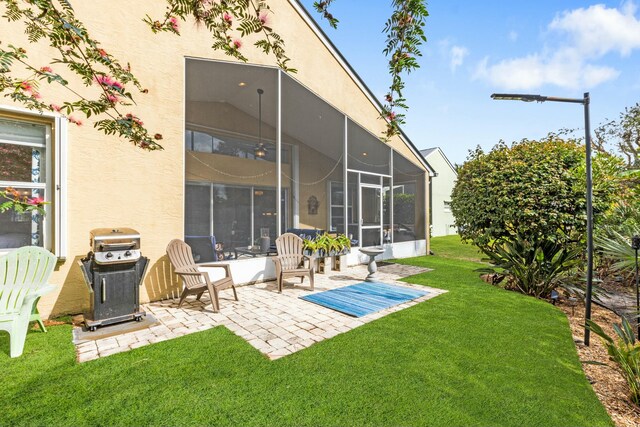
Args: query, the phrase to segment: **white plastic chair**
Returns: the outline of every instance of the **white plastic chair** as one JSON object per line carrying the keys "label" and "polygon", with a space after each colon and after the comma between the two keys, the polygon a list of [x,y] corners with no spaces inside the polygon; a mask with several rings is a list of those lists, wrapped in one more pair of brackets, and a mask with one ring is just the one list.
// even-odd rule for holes
{"label": "white plastic chair", "polygon": [[29,246],[20,248],[0,258],[0,329],[8,332],[10,336],[10,358],[18,357],[23,353],[24,345],[30,320],[36,320],[33,315],[36,311],[35,304],[41,296],[53,290],[55,286],[46,284],[56,264],[56,257],[48,251],[42,248]]}

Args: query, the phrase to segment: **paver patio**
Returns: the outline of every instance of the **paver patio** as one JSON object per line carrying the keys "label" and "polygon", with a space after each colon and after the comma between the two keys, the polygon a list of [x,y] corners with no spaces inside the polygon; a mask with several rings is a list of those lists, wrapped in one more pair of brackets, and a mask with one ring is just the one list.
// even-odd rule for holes
{"label": "paver patio", "polygon": [[[428,300],[447,291],[400,282],[401,278],[429,271],[420,267],[392,264],[379,267],[378,272],[380,282],[415,288],[428,291],[427,295],[359,318],[355,318],[344,314],[300,299],[301,295],[309,295],[308,279],[301,285],[298,280],[287,280],[282,294],[278,293],[275,281],[238,287],[239,301],[235,301],[231,291],[222,291],[220,295],[221,308],[219,313],[213,313],[207,293],[203,294],[201,302],[189,297],[180,309],[177,300],[169,300],[144,304],[143,309],[157,319],[160,324],[145,329],[97,340],[75,341],[78,361],[83,362],[201,331],[218,326],[225,326],[272,360],[285,356],[389,314]],[[367,273],[365,265],[359,265],[340,272],[330,272],[316,275],[314,292],[321,292],[362,282]]]}

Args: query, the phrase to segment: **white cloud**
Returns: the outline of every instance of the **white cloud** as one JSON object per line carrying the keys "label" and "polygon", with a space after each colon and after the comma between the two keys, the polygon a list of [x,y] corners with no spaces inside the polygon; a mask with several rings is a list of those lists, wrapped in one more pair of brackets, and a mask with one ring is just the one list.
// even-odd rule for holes
{"label": "white cloud", "polygon": [[549,33],[558,37],[557,45],[548,47],[539,52],[516,58],[505,59],[491,65],[487,57],[477,65],[475,78],[485,80],[497,87],[512,90],[530,90],[549,84],[564,88],[575,89],[586,89],[616,78],[620,74],[618,70],[608,66],[600,65],[596,62],[607,54],[614,52],[627,57],[634,49],[640,49],[640,20],[635,15],[637,8],[630,0],[619,9],[598,5],[566,11],[555,17],[548,27]]}
{"label": "white cloud", "polygon": [[488,58],[484,59],[477,67],[475,77],[489,82],[494,86],[510,90],[530,90],[538,88],[546,84],[551,84],[563,88],[576,89],[589,88],[617,77],[620,73],[611,67],[587,64],[577,57],[570,51],[560,51],[549,57],[543,55],[535,54],[524,57],[504,60],[492,65],[488,65]]}
{"label": "white cloud", "polygon": [[463,64],[465,58],[469,53],[468,49],[464,47],[455,45],[450,48],[450,68],[453,73],[456,69]]}
{"label": "white cloud", "polygon": [[608,8],[600,4],[565,12],[555,18],[549,25],[549,29],[553,31],[565,32],[569,37],[574,47],[584,55],[598,57],[610,52],[615,51],[624,56],[628,56],[632,50],[640,48],[640,20],[634,16],[637,9],[633,2],[627,2],[620,9]]}
{"label": "white cloud", "polygon": [[451,72],[455,72],[457,68],[461,66],[464,62],[466,56],[468,56],[469,52],[467,48],[463,46],[455,45],[449,38],[445,38],[437,42],[437,43],[441,57],[445,60],[448,61]]}

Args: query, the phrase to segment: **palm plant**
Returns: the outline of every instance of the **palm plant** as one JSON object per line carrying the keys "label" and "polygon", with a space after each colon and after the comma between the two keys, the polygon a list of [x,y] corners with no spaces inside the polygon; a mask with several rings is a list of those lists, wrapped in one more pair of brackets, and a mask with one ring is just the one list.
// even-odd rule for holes
{"label": "palm plant", "polygon": [[[587,327],[601,338],[611,360],[617,363],[626,381],[631,393],[630,398],[634,404],[640,405],[640,344],[636,340],[631,326],[627,319],[623,317],[621,326],[617,325],[612,325],[618,339],[616,340],[607,334],[601,327],[591,320],[587,320]],[[588,362],[594,364],[602,364],[595,362]]]}
{"label": "palm plant", "polygon": [[619,272],[631,272],[635,266],[635,251],[631,248],[630,237],[634,235],[640,235],[640,225],[635,225],[628,225],[618,229],[613,229],[612,227],[608,227],[596,236],[595,241],[597,247],[603,256],[607,258],[611,258],[614,262],[611,266],[612,269]]}
{"label": "palm plant", "polygon": [[575,291],[572,281],[573,276],[581,262],[582,248],[575,246],[567,247],[559,243],[541,239],[528,239],[517,235],[513,240],[497,244],[493,247],[493,251],[485,251],[489,262],[495,267],[478,269],[478,272],[493,274],[497,273],[505,276],[507,285],[514,288],[523,293],[538,298],[547,298],[553,290],[559,286],[567,287]]}

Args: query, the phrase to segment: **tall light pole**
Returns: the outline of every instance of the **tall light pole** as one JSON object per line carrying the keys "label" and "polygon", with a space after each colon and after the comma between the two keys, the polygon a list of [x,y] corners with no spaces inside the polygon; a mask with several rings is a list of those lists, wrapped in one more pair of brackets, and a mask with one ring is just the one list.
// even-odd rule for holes
{"label": "tall light pole", "polygon": [[[586,196],[587,230],[587,283],[585,307],[585,319],[590,321],[591,317],[592,287],[593,269],[593,217],[592,194],[592,173],[590,123],[589,109],[590,99],[589,92],[585,92],[583,98],[565,98],[525,94],[492,94],[491,98],[495,100],[517,100],[527,102],[553,102],[576,103],[584,105],[585,133],[586,157]],[[584,342],[588,347],[590,343],[590,331],[585,322]]]}

